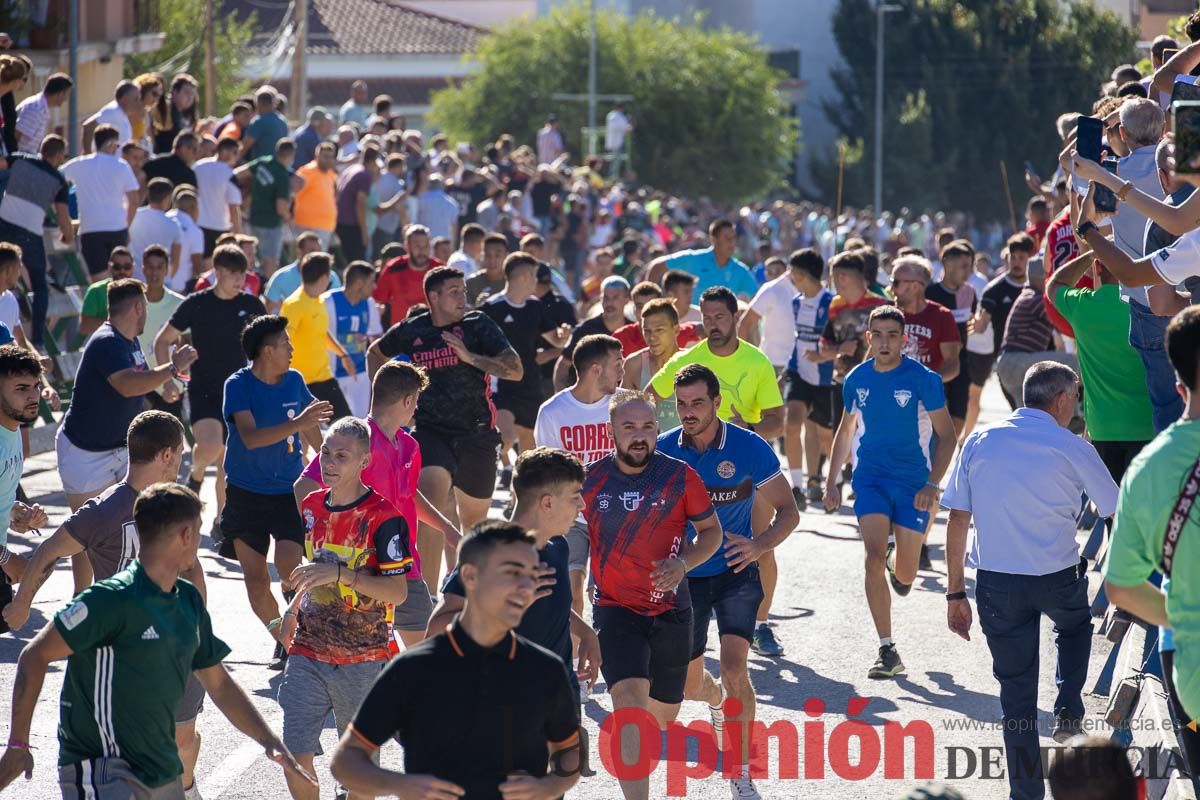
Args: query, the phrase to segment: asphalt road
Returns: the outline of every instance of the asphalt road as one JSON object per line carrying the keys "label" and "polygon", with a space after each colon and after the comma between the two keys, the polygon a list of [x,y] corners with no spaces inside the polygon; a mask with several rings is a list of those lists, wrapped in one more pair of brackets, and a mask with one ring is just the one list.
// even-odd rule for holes
{"label": "asphalt road", "polygon": [[[910,596],[893,601],[895,639],[908,671],[894,681],[871,681],[865,676],[878,648],[862,591],[862,551],[854,518],[846,507],[838,515],[804,512],[798,529],[777,552],[781,578],[773,609],[774,628],[787,653],[779,659],[751,655],[750,672],[758,697],[758,718],[767,723],[788,722],[796,738],[769,749],[769,777],[757,782],[764,798],[891,798],[916,782],[917,750],[932,757],[932,775],[957,787],[969,798],[1006,798],[1006,781],[999,778],[1000,746],[998,687],[991,673],[990,657],[977,623],[970,643],[949,632],[945,624],[944,514],[930,537],[934,570],[922,572]],[[213,555],[206,540],[201,550],[215,632],[233,648],[225,664],[275,729],[283,722],[275,697],[281,674],[267,670],[272,645],[251,613],[236,564]],[[203,741],[197,775],[204,798],[287,798],[287,790],[279,768],[265,759],[257,746],[239,734],[209,702],[198,723]],[[63,665],[56,665],[48,676],[31,732],[37,763],[32,781],[19,780],[3,794],[16,800],[56,798],[57,708]],[[70,597],[70,569],[62,564],[43,589],[26,629],[0,638],[0,725],[7,726],[15,663],[21,647]],[[590,764],[597,772],[569,795],[582,800],[618,800],[618,784],[600,763],[598,729],[612,707],[601,684],[585,706],[585,726],[590,738]],[[52,452],[32,458],[26,465],[25,491],[49,509],[52,530],[66,512]],[[1054,647],[1048,623],[1042,641],[1040,708],[1044,745],[1048,745],[1054,689]],[[729,784],[718,776],[692,779],[683,784],[688,798],[728,798]],[[908,740],[902,766],[879,755],[898,732],[895,722],[915,733],[928,730],[920,747]],[[985,395],[985,419],[994,419],[1007,410],[997,388],[991,385]],[[327,757],[317,757],[322,799],[335,795]],[[665,760],[651,776],[651,797],[668,797]],[[1108,652],[1108,642],[1095,638],[1089,687]],[[679,721],[707,720],[707,710],[699,703],[684,703]],[[402,757],[399,745],[389,744],[382,750],[383,765],[399,768]],[[321,739],[327,751],[337,741],[332,717]],[[1104,698],[1086,697],[1092,719],[1103,710]],[[717,671],[714,628],[708,655],[710,670]],[[779,774],[789,761],[798,764],[798,778]],[[211,510],[214,501],[210,479],[203,494]],[[430,719],[429,727],[454,724],[450,719]],[[694,739],[686,749],[696,760],[699,744]],[[955,754],[955,774],[949,774],[949,753]],[[682,775],[683,765],[675,762],[672,774]],[[17,549],[27,541],[15,536]],[[1099,578],[1092,572],[1093,592]]]}

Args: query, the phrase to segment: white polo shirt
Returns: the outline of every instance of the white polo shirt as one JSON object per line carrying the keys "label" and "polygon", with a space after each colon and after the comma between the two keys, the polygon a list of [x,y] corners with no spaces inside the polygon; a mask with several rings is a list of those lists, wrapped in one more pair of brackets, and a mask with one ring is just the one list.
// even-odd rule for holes
{"label": "white polo shirt", "polygon": [[127,115],[119,106],[115,99],[101,107],[95,116],[96,126],[103,125],[109,125],[117,129],[119,136],[119,142],[124,143],[133,139],[133,132],[131,123]]}

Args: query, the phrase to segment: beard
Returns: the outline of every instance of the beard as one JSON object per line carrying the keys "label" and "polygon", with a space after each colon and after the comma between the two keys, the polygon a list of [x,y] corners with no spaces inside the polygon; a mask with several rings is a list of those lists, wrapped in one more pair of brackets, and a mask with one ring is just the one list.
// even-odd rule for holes
{"label": "beard", "polygon": [[652,440],[645,444],[645,451],[639,450],[635,453],[628,450],[622,449],[618,444],[615,448],[617,458],[623,463],[632,468],[640,468],[646,465],[655,452],[655,442]]}
{"label": "beard", "polygon": [[36,422],[38,415],[38,410],[35,405],[31,411],[27,412],[20,408],[13,407],[5,400],[0,397],[0,413],[21,423],[25,423],[30,424]]}

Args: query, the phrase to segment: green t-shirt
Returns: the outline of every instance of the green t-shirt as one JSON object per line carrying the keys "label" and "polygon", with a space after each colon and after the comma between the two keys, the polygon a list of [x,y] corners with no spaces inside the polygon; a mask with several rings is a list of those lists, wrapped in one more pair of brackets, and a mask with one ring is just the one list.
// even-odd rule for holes
{"label": "green t-shirt", "polygon": [[[1122,482],[1105,573],[1105,579],[1119,586],[1137,586],[1147,580],[1160,562],[1167,523],[1183,485],[1200,453],[1200,420],[1181,420],[1171,425],[1141,451],[1129,467]],[[1175,644],[1175,682],[1185,708],[1193,718],[1200,717],[1200,558],[1200,515],[1193,510],[1181,534],[1173,563],[1172,579],[1166,593],[1166,606]]]}
{"label": "green t-shirt", "polygon": [[1148,441],[1155,437],[1152,407],[1146,390],[1144,365],[1140,357],[1128,343],[1130,316],[1128,304],[1121,300],[1118,285],[1108,284],[1094,290],[1058,288],[1053,305],[1072,326],[1075,332],[1083,387],[1083,409],[1090,439],[1101,442],[1114,441],[1135,442]]}
{"label": "green t-shirt", "polygon": [[276,209],[276,199],[290,199],[290,171],[271,156],[265,156],[249,162],[252,177],[251,186],[251,206],[248,223],[255,226],[272,228],[281,225],[281,218]]}
{"label": "green t-shirt", "polygon": [[60,702],[60,766],[100,757],[119,757],[127,761],[137,778],[151,788],[171,783],[182,771],[174,738],[176,713],[190,672],[219,664],[231,649],[212,634],[211,622],[199,592],[190,582],[179,579],[172,593],[165,593],[148,577],[137,559],[127,569],[86,589],[54,617],[55,626],[73,652],[68,660]]}
{"label": "green t-shirt", "polygon": [[112,280],[111,278],[105,278],[89,285],[84,296],[82,304],[82,315],[103,319],[107,318],[107,289]]}
{"label": "green t-shirt", "polygon": [[709,367],[716,375],[721,385],[722,402],[717,416],[728,422],[735,407],[744,421],[751,424],[761,422],[763,410],[781,407],[783,402],[774,369],[769,359],[759,348],[740,340],[738,347],[732,355],[724,357],[714,355],[709,348],[708,341],[704,340],[686,350],[678,352],[667,361],[651,381],[651,387],[661,398],[674,398],[674,377],[684,365],[696,363]]}

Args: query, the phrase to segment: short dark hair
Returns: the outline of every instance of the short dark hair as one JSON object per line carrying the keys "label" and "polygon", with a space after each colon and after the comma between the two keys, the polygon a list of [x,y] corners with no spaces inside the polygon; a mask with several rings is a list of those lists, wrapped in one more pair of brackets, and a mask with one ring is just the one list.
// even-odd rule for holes
{"label": "short dark hair", "polygon": [[864,259],[860,251],[848,251],[837,254],[830,259],[829,266],[831,270],[849,270],[854,271],[865,277],[865,266]]}
{"label": "short dark hair", "polygon": [[423,280],[423,289],[427,299],[433,292],[440,292],[442,287],[446,282],[457,279],[464,280],[464,273],[457,268],[445,266],[439,266],[431,269],[427,272]]}
{"label": "short dark hair", "polygon": [[308,285],[317,283],[321,278],[329,275],[333,266],[333,256],[321,251],[315,251],[306,254],[300,261],[300,271],[303,284]]}
{"label": "short dark hair", "polygon": [[709,367],[696,363],[686,364],[676,375],[673,386],[677,389],[681,386],[687,386],[699,383],[704,383],[708,398],[712,399],[720,395],[720,384],[716,375]]}
{"label": "short dark hair", "polygon": [[369,262],[362,260],[351,261],[346,268],[344,281],[346,285],[362,280],[368,279],[376,275],[375,267]]}
{"label": "short dark hair", "polygon": [[471,527],[459,544],[458,553],[458,564],[470,564],[477,568],[485,566],[493,550],[501,546],[513,544],[526,544],[535,549],[537,540],[522,527],[509,521],[497,520],[486,520]]}
{"label": "short dark hair", "polygon": [[890,320],[898,323],[903,331],[905,324],[905,320],[903,312],[897,307],[893,305],[880,305],[873,309],[868,316],[867,325],[869,329],[870,324],[877,320]]}
{"label": "short dark hair", "polygon": [[712,286],[705,290],[700,297],[700,302],[718,302],[724,304],[731,314],[736,315],[738,311],[737,299],[733,292],[728,288],[724,286]]}
{"label": "short dark hair", "polygon": [[275,155],[279,156],[295,152],[296,146],[294,140],[287,138],[281,138],[276,142],[274,150]]}
{"label": "short dark hair", "polygon": [[694,287],[697,281],[695,276],[681,270],[673,269],[666,272],[663,281],[663,287],[665,291],[669,292],[677,285],[685,284],[690,287]]}
{"label": "short dark hair", "polygon": [[120,132],[113,126],[105,124],[101,124],[94,129],[93,136],[93,142],[95,150],[100,150],[107,146],[111,142],[118,141],[120,137]]}
{"label": "short dark hair", "polygon": [[143,464],[151,462],[159,453],[166,449],[174,450],[184,441],[184,429],[181,422],[173,415],[161,410],[148,410],[140,413],[133,419],[128,428],[127,435],[128,459],[131,464]]}
{"label": "short dark hair", "polygon": [[11,264],[15,264],[19,267],[22,261],[23,254],[21,249],[18,245],[8,242],[0,242],[0,270],[4,269]]}
{"label": "short dark hair", "polygon": [[789,267],[809,274],[813,279],[820,281],[824,273],[825,262],[821,255],[813,248],[804,248],[795,251],[790,255],[788,261]]}
{"label": "short dark hair", "polygon": [[247,359],[252,361],[259,356],[263,347],[268,343],[267,339],[272,339],[285,331],[289,321],[283,317],[275,315],[263,315],[255,318],[246,326],[242,333],[241,340],[244,353]]}
{"label": "short dark hair", "polygon": [[512,475],[512,489],[518,503],[535,502],[539,496],[546,494],[565,483],[582,483],[585,477],[583,465],[577,457],[564,451],[542,446],[523,452],[516,461]]}
{"label": "short dark hair", "polygon": [[43,159],[48,160],[65,154],[67,149],[66,141],[62,137],[55,134],[48,134],[43,139],[39,147],[39,153]]}
{"label": "short dark hair", "polygon": [[218,140],[216,148],[217,152],[229,150],[238,150],[240,147],[239,141],[231,136],[223,136]]}
{"label": "short dark hair", "polygon": [[172,149],[176,150],[182,147],[193,146],[198,144],[200,138],[190,128],[186,128],[178,133],[175,137],[172,143]]}
{"label": "short dark hair", "polygon": [[246,272],[249,267],[248,260],[245,254],[237,244],[227,243],[216,246],[212,259],[215,268],[222,268],[234,272]]}
{"label": "short dark hair", "polygon": [[852,251],[857,254],[862,260],[863,269],[862,270],[864,279],[870,284],[877,281],[880,265],[879,251],[869,246],[863,245]]}
{"label": "short dark hair", "polygon": [[469,242],[473,243],[481,241],[486,237],[487,233],[483,226],[477,223],[469,223],[462,228],[461,235],[461,241],[464,245]]}
{"label": "short dark hair", "polygon": [[620,352],[622,348],[621,342],[614,337],[604,334],[594,334],[585,336],[577,343],[572,355],[572,363],[577,373],[582,373],[614,352]]}
{"label": "short dark hair", "polygon": [[964,239],[957,239],[952,241],[943,247],[940,252],[940,259],[943,264],[950,259],[965,257],[974,259],[975,252],[973,247],[970,242]]}
{"label": "short dark hair", "polygon": [[1148,90],[1137,80],[1130,80],[1120,85],[1117,90],[1117,97],[1123,98],[1126,97],[1139,97],[1144,98],[1148,97]]}
{"label": "short dark hair", "polygon": [[504,271],[506,279],[509,279],[515,271],[523,267],[531,267],[536,269],[540,263],[530,254],[523,251],[516,251],[506,256],[504,263]]}
{"label": "short dark hair", "polygon": [[497,233],[488,233],[484,239],[484,244],[485,248],[489,245],[500,246],[504,247],[507,252],[508,240],[503,234]]}
{"label": "short dark hair", "polygon": [[1036,245],[1035,241],[1028,233],[1022,232],[1015,233],[1007,240],[1006,245],[1010,253],[1014,251],[1027,253],[1031,255],[1036,251]]}
{"label": "short dark hair", "polygon": [[155,177],[150,180],[147,185],[147,201],[152,204],[157,204],[171,197],[174,187],[172,183],[169,179],[162,177]]}
{"label": "short dark hair", "polygon": [[156,544],[175,526],[199,520],[203,505],[196,493],[184,486],[169,482],[160,482],[145,488],[136,498],[133,509],[135,526],[143,549]]}
{"label": "short dark hair", "polygon": [[113,248],[110,252],[108,262],[112,263],[116,257],[122,256],[127,257],[132,260],[133,258],[132,252],[125,246],[121,245]]}
{"label": "short dark hair", "polygon": [[631,297],[638,297],[663,298],[663,289],[656,283],[649,281],[641,281],[632,288],[631,293]]}
{"label": "short dark hair", "polygon": [[657,297],[648,301],[642,308],[642,315],[643,321],[646,317],[658,314],[667,316],[672,324],[679,324],[679,319],[678,312],[672,299],[663,297]]}
{"label": "short dark hair", "polygon": [[39,377],[43,371],[39,359],[29,350],[13,343],[0,345],[0,378],[5,378],[17,375]]}
{"label": "short dark hair", "polygon": [[1138,783],[1125,748],[1116,741],[1105,738],[1080,736],[1069,741],[1066,747],[1056,752],[1050,764],[1048,777],[1052,796],[1057,800],[1134,800],[1139,796]]}
{"label": "short dark hair", "polygon": [[519,241],[520,249],[527,251],[529,246],[544,246],[545,242],[544,238],[539,233],[526,233]]}
{"label": "short dark hair", "polygon": [[169,263],[169,255],[165,247],[159,244],[151,244],[144,249],[142,259],[144,265],[147,258],[153,257],[162,259],[165,263]]}
{"label": "short dark hair", "polygon": [[390,406],[409,396],[420,393],[430,384],[425,369],[409,362],[393,361],[387,362],[379,368],[372,382],[371,400],[374,406]]}
{"label": "short dark hair", "polygon": [[1180,382],[1191,391],[1197,391],[1198,358],[1200,360],[1200,306],[1189,306],[1174,316],[1168,324],[1165,337],[1165,345],[1169,359]]}
{"label": "short dark hair", "polygon": [[734,225],[730,220],[723,218],[712,220],[707,229],[710,240],[715,239],[718,234],[726,228],[733,229]]}
{"label": "short dark hair", "polygon": [[43,90],[43,94],[48,95],[57,94],[73,87],[74,83],[70,77],[63,73],[54,73],[48,78]]}
{"label": "short dark hair", "polygon": [[144,296],[145,287],[141,281],[129,278],[112,281],[107,287],[107,293],[108,313],[110,318],[115,315],[124,312],[131,303]]}

